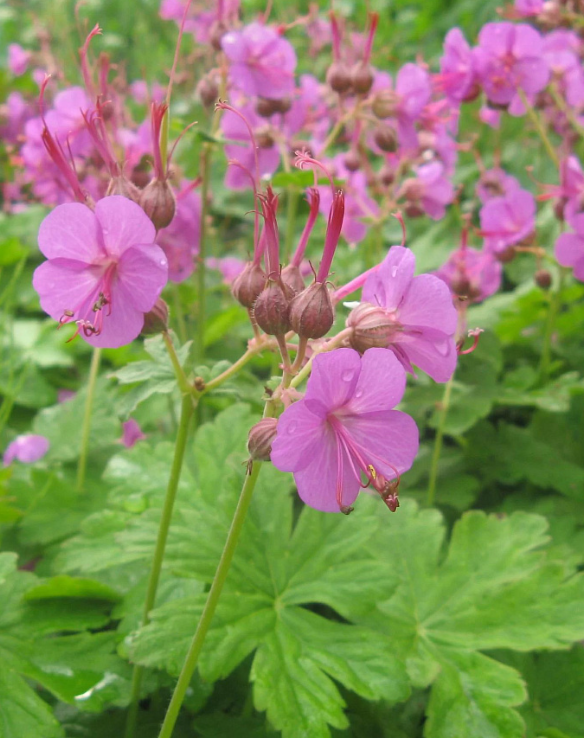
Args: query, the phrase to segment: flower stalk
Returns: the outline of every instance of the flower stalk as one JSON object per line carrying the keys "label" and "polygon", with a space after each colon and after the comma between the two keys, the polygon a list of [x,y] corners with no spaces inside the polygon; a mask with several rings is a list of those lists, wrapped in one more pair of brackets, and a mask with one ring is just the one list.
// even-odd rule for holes
{"label": "flower stalk", "polygon": [[81,450],[78,462],[76,487],[78,492],[82,492],[84,487],[91,426],[91,419],[94,401],[95,391],[101,358],[101,349],[96,347],[93,351],[88,379],[87,392],[82,429],[81,444]]}

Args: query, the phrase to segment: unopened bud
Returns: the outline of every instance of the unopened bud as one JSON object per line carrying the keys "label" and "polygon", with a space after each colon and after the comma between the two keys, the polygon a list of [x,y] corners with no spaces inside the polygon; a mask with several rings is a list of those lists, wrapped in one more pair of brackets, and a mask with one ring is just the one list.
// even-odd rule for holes
{"label": "unopened bud", "polygon": [[390,167],[385,165],[379,170],[379,178],[382,184],[388,186],[392,184],[395,180],[395,174],[394,170]]}
{"label": "unopened bud", "polygon": [[315,282],[302,292],[295,296],[291,303],[290,310],[290,323],[292,328],[301,338],[318,339],[326,335],[334,323],[334,309],[326,283]]}
{"label": "unopened bud", "polygon": [[512,245],[507,247],[503,250],[494,254],[495,258],[502,263],[508,263],[512,261],[516,256],[516,252],[515,247]]}
{"label": "unopened bud", "polygon": [[375,131],[374,136],[374,140],[377,146],[383,151],[389,153],[394,153],[397,149],[397,136],[395,132],[391,127],[384,125],[379,125]]}
{"label": "unopened bud", "polygon": [[361,164],[359,155],[356,151],[350,150],[344,158],[343,162],[347,170],[353,172],[359,169]]}
{"label": "unopened bud", "polygon": [[370,90],[373,84],[374,78],[373,71],[370,64],[361,61],[354,65],[351,71],[351,80],[354,91],[359,94],[367,94]]}
{"label": "unopened bud", "polygon": [[264,288],[266,281],[266,275],[260,266],[249,262],[233,282],[231,288],[232,294],[239,303],[248,309],[252,308],[257,298]]}
{"label": "unopened bud", "polygon": [[115,195],[123,196],[139,204],[141,199],[142,194],[138,187],[130,180],[123,175],[112,178],[109,184],[106,192],[106,196]]}
{"label": "unopened bud", "polygon": [[256,129],[254,133],[257,144],[259,148],[264,149],[271,148],[275,143],[271,128],[267,125]]}
{"label": "unopened bud", "polygon": [[412,218],[416,218],[421,217],[425,214],[423,209],[417,202],[407,201],[404,207],[404,211],[407,217]]}
{"label": "unopened bud", "polygon": [[451,291],[457,296],[473,300],[479,297],[481,293],[479,289],[475,286],[472,283],[468,277],[460,274],[451,281],[450,284]]}
{"label": "unopened bud", "polygon": [[140,205],[150,218],[157,230],[167,227],[172,222],[176,208],[176,200],[171,188],[167,181],[155,178],[145,187],[141,194]]}
{"label": "unopened bud", "polygon": [[351,87],[351,75],[349,70],[345,64],[341,62],[333,62],[327,71],[326,80],[331,89],[339,94],[343,94],[349,91]]}
{"label": "unopened bud", "polygon": [[473,82],[473,83],[466,94],[462,100],[465,103],[469,103],[475,100],[480,94],[482,90],[481,85],[477,82]]}
{"label": "unopened bud", "polygon": [[169,314],[168,307],[165,301],[159,297],[151,310],[144,315],[144,324],[141,333],[142,335],[147,336],[154,335],[166,331],[168,328],[168,320]]}
{"label": "unopened bud", "polygon": [[277,112],[277,100],[261,97],[259,97],[256,102],[255,106],[255,110],[258,115],[265,118],[269,118]]}
{"label": "unopened bud", "polygon": [[399,323],[395,320],[394,314],[383,308],[363,301],[349,313],[346,323],[347,327],[352,329],[349,340],[351,347],[363,354],[368,348],[388,348],[396,334],[400,329]]}
{"label": "unopened bud", "polygon": [[201,79],[196,88],[196,92],[202,103],[205,107],[210,107],[217,102],[219,94],[218,84],[215,78],[208,75]]}
{"label": "unopened bud", "polygon": [[277,418],[263,418],[249,430],[247,448],[253,461],[270,461],[270,456],[272,448],[272,444],[277,434]]}
{"label": "unopened bud", "polygon": [[215,51],[222,51],[221,41],[222,37],[228,30],[225,24],[221,21],[216,21],[212,24],[209,35],[210,41],[212,46]]}
{"label": "unopened bud", "polygon": [[534,279],[536,283],[540,288],[544,290],[548,290],[551,286],[552,282],[552,277],[550,272],[546,269],[538,269],[534,275]]}
{"label": "unopened bud", "polygon": [[382,119],[395,116],[397,112],[397,105],[395,96],[391,90],[380,90],[375,96],[372,103],[372,111],[377,118]]}
{"label": "unopened bud", "polygon": [[294,294],[301,292],[305,289],[304,281],[301,275],[299,267],[289,263],[281,272],[281,278],[283,282],[291,288]]}
{"label": "unopened bud", "polygon": [[289,312],[290,306],[290,301],[293,296],[292,290],[278,278],[277,280],[269,279],[266,287],[259,295],[253,307],[255,321],[262,330],[269,335],[284,335],[290,328]]}

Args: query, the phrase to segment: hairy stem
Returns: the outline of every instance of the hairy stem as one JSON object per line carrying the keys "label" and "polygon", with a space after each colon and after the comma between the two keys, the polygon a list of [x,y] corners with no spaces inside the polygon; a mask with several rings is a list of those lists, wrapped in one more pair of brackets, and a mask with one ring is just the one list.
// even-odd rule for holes
{"label": "hairy stem", "polygon": [[552,161],[556,167],[559,167],[560,161],[557,153],[552,144],[544,126],[541,121],[540,118],[527,98],[527,97],[521,88],[518,88],[518,93],[526,109],[528,115],[543,143]]}
{"label": "hairy stem", "polygon": [[428,506],[433,506],[435,498],[436,485],[438,472],[438,466],[443,443],[444,429],[449,407],[454,377],[452,376],[446,384],[442,400],[438,427],[435,439],[430,471],[427,495],[427,502]]}
{"label": "hairy stem", "polygon": [[91,419],[97,378],[101,359],[101,349],[96,347],[93,350],[88,380],[87,391],[81,437],[81,450],[78,463],[76,488],[78,492],[82,491],[84,486],[91,426]]}
{"label": "hairy stem", "polygon": [[250,504],[255,486],[261,467],[261,462],[252,462],[249,471],[246,476],[237,506],[223,551],[199,622],[184,663],[158,738],[171,738],[186,692],[189,686],[198,661],[199,656],[223,589]]}
{"label": "hairy stem", "polygon": [[[142,617],[141,626],[146,625],[155,602],[171,519],[182,468],[189,431],[189,427],[194,409],[193,399],[189,393],[182,398],[181,413],[177,435],[171,472],[163,505],[162,513],[151,567],[148,582]],[[133,738],[135,730],[138,711],[139,698],[144,668],[135,664],[132,677],[131,700],[126,726],[125,738]]]}

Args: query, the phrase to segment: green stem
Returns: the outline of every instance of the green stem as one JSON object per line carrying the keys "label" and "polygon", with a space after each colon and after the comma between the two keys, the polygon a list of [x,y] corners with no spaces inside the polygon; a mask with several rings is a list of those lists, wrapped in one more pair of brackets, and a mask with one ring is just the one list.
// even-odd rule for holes
{"label": "green stem", "polygon": [[84,486],[91,425],[91,418],[95,392],[96,383],[99,369],[101,356],[101,349],[96,347],[93,350],[89,373],[81,439],[81,449],[77,471],[77,480],[76,487],[78,492],[82,491]]}
{"label": "green stem", "polygon": [[548,377],[551,360],[551,345],[557,317],[561,306],[561,302],[563,286],[566,270],[561,268],[558,286],[551,298],[546,323],[543,341],[542,353],[540,360],[538,378],[539,384],[544,384]]}
{"label": "green stem", "polygon": [[171,738],[186,692],[189,687],[207,632],[210,626],[225,582],[227,577],[239,538],[251,501],[256,482],[261,468],[261,462],[252,462],[244,483],[224,548],[199,622],[184,663],[158,738]]}
{"label": "green stem", "polygon": [[175,283],[172,286],[173,307],[176,319],[176,325],[181,343],[186,343],[188,335],[185,319],[180,297],[180,288],[179,284]]}
{"label": "green stem", "polygon": [[167,331],[163,331],[162,336],[164,341],[175,372],[176,378],[180,389],[183,394],[193,394],[195,397],[199,395],[196,390],[191,386],[185,373],[181,365],[170,335]]}
{"label": "green stem", "polygon": [[435,439],[434,448],[431,464],[427,496],[427,503],[430,508],[434,504],[439,461],[443,443],[444,429],[445,424],[449,407],[453,383],[453,376],[446,384],[442,400],[438,427]]}
{"label": "green stem", "polygon": [[205,347],[206,288],[206,257],[207,223],[209,203],[210,170],[212,150],[211,144],[204,143],[201,158],[201,198],[202,202],[199,250],[197,265],[197,321],[195,346],[197,362],[204,363]]}
{"label": "green stem", "polygon": [[537,131],[551,159],[556,167],[559,167],[560,162],[558,156],[537,113],[533,108],[524,92],[521,88],[518,88],[518,93],[526,109],[528,115],[530,119]]}
{"label": "green stem", "polygon": [[[194,408],[192,396],[189,394],[182,397],[181,413],[170,476],[164,501],[155,549],[147,587],[147,591],[143,611],[141,626],[146,625],[149,621],[150,612],[154,606],[172,514],[182,468],[189,431],[189,427]],[[135,730],[138,711],[139,697],[144,667],[135,664],[132,678],[131,699],[126,726],[125,738],[132,738]]]}
{"label": "green stem", "polygon": [[251,349],[248,349],[231,367],[213,379],[206,383],[205,388],[205,393],[219,386],[233,375],[235,374],[253,358],[259,351]]}

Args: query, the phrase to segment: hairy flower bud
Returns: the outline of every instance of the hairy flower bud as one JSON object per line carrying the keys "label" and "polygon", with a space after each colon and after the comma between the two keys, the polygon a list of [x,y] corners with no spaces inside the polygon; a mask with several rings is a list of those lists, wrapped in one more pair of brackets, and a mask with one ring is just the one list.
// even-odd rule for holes
{"label": "hairy flower bud", "polygon": [[219,95],[219,90],[217,82],[215,78],[209,75],[207,75],[201,79],[196,88],[196,92],[204,106],[209,107],[213,105],[217,102]]}
{"label": "hairy flower bud", "polygon": [[552,277],[550,272],[546,269],[538,269],[534,275],[534,279],[536,283],[540,288],[544,290],[548,290],[551,286],[552,282]]}
{"label": "hairy flower bud", "polygon": [[253,461],[270,461],[272,443],[276,436],[277,430],[277,419],[268,417],[261,420],[249,430],[247,448]]}
{"label": "hairy flower bud", "polygon": [[472,283],[470,279],[462,273],[456,276],[450,283],[450,287],[452,292],[459,297],[471,300],[474,300],[480,296],[481,292],[480,288]]}
{"label": "hairy flower bud", "polygon": [[366,302],[362,302],[350,312],[346,322],[347,327],[353,329],[349,340],[351,347],[363,354],[368,348],[386,348],[391,344],[393,336],[398,332],[400,327],[393,313],[380,306],[374,305]]}
{"label": "hairy flower bud", "polygon": [[374,132],[374,140],[377,146],[384,152],[392,153],[396,151],[398,144],[396,132],[391,127],[384,125],[379,125]]}
{"label": "hairy flower bud", "polygon": [[343,162],[347,170],[351,172],[357,171],[360,167],[361,163],[360,158],[357,152],[351,149],[344,158]]}
{"label": "hairy flower bud", "polygon": [[344,63],[340,62],[333,62],[327,71],[326,78],[327,83],[331,88],[334,91],[340,94],[348,92],[351,87],[351,75],[350,71]]}
{"label": "hairy flower bud", "polygon": [[148,336],[157,334],[166,331],[168,328],[168,322],[169,314],[168,307],[165,301],[159,297],[151,310],[144,315],[144,324],[140,335]]}
{"label": "hairy flower bud", "polygon": [[295,294],[302,292],[305,288],[304,280],[301,275],[299,267],[298,267],[293,264],[289,264],[281,271],[281,278],[284,283],[290,287]]}
{"label": "hairy flower bud", "polygon": [[272,131],[269,125],[265,125],[255,130],[254,134],[258,147],[262,149],[270,148],[274,145],[275,141],[273,136]]}
{"label": "hairy flower bud", "polygon": [[246,308],[251,309],[259,295],[264,288],[266,281],[266,275],[260,266],[250,262],[245,266],[243,270],[232,283],[231,290],[233,295],[238,302]]}
{"label": "hairy flower bud", "polygon": [[171,188],[167,181],[155,178],[146,186],[142,192],[139,204],[150,218],[157,230],[167,227],[172,222],[176,208],[176,200]]}
{"label": "hairy flower bud", "polygon": [[508,263],[514,260],[516,254],[516,250],[514,246],[510,245],[503,250],[494,254],[495,258],[502,263]]}
{"label": "hairy flower bud", "polygon": [[269,335],[284,335],[290,328],[289,312],[290,308],[290,301],[293,296],[292,290],[279,279],[269,279],[267,285],[259,295],[253,307],[255,320],[260,328]]}
{"label": "hairy flower bud", "polygon": [[222,51],[221,43],[222,36],[228,31],[227,27],[225,23],[221,21],[216,21],[212,24],[209,35],[211,45],[215,51]]}
{"label": "hairy flower bud", "polygon": [[369,63],[361,61],[354,65],[351,71],[351,78],[352,86],[355,92],[361,94],[367,94],[370,90],[373,84],[374,78],[373,71]]}
{"label": "hairy flower bud", "polygon": [[397,104],[395,100],[395,97],[391,90],[380,90],[375,96],[372,103],[372,111],[377,118],[384,119],[396,115],[397,111]]}
{"label": "hairy flower bud", "polygon": [[130,180],[123,175],[111,179],[106,192],[106,196],[115,195],[121,195],[139,204],[141,199],[142,194],[138,187]]}
{"label": "hairy flower bud", "polygon": [[302,292],[295,296],[290,305],[290,323],[293,330],[302,338],[316,339],[321,338],[327,334],[334,322],[334,307],[326,283],[315,282]]}

